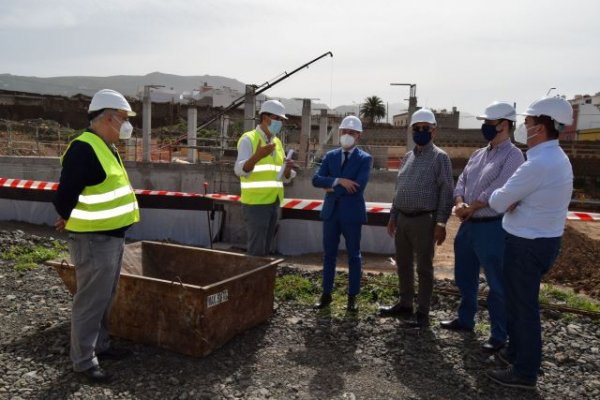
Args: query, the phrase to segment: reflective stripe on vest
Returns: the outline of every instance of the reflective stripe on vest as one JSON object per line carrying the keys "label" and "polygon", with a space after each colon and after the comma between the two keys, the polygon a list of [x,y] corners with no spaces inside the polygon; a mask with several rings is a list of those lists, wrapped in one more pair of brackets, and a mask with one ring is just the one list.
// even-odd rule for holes
{"label": "reflective stripe on vest", "polygon": [[278,172],[281,170],[281,166],[279,166],[272,164],[266,164],[262,165],[257,165],[254,167],[253,172],[273,171]]}
{"label": "reflective stripe on vest", "polygon": [[95,221],[99,220],[112,218],[120,216],[129,213],[134,212],[138,207],[137,203],[130,203],[123,206],[113,208],[109,210],[97,211],[86,211],[75,209],[72,212],[70,218],[75,218],[85,220]]}
{"label": "reflective stripe on vest", "polygon": [[79,197],[76,205],[67,221],[66,230],[76,232],[96,232],[113,230],[128,226],[139,221],[139,211],[137,201],[120,158],[113,153],[105,142],[98,136],[90,132],[85,132],[73,141],[77,140],[87,143],[91,146],[105,173],[106,179],[99,184],[85,187]]}
{"label": "reflective stripe on vest", "polygon": [[283,182],[279,181],[261,181],[257,182],[241,182],[241,187],[242,189],[251,188],[283,188]]}
{"label": "reflective stripe on vest", "polygon": [[[282,202],[284,195],[283,182],[277,180],[277,175],[281,171],[284,161],[284,153],[282,143],[277,137],[273,137],[271,142],[275,144],[274,153],[263,158],[257,162],[249,175],[240,177],[241,196],[240,200],[242,204],[256,205],[263,204],[272,204],[277,201]],[[264,147],[265,143],[259,130],[254,130],[245,133],[238,142],[238,147],[241,140],[246,137],[251,141],[253,153],[255,152],[259,144]]]}
{"label": "reflective stripe on vest", "polygon": [[78,199],[80,203],[91,204],[96,204],[106,202],[122,197],[131,193],[132,191],[130,186],[124,186],[117,189],[107,193],[95,195],[80,195]]}

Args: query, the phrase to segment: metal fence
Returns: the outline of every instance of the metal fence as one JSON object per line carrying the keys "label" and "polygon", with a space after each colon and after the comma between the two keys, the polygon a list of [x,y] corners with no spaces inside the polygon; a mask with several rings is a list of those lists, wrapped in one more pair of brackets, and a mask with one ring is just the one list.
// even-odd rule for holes
{"label": "metal fence", "polygon": [[60,156],[70,141],[75,137],[78,132],[68,127],[63,127],[52,121],[38,120],[31,120],[19,122],[3,120],[0,120],[0,154],[4,155],[27,156]]}

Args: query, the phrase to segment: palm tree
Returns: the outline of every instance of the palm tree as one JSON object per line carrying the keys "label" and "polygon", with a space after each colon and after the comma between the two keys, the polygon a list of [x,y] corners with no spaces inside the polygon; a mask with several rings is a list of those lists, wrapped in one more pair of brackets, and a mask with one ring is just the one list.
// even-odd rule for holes
{"label": "palm tree", "polygon": [[377,96],[372,96],[366,98],[360,108],[360,115],[363,117],[368,119],[373,126],[376,120],[377,121],[386,116],[386,109],[382,99]]}

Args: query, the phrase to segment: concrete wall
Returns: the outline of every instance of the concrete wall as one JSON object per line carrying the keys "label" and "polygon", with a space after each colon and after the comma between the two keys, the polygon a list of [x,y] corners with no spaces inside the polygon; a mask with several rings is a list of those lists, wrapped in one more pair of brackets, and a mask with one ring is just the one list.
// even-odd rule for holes
{"label": "concrete wall", "polygon": [[[209,183],[209,192],[221,192],[231,194],[240,194],[239,179],[233,174],[233,165],[184,164],[163,163],[124,162],[133,186],[137,189],[162,190],[202,193],[204,181]],[[50,181],[58,182],[60,176],[60,165],[57,157],[26,157],[0,156],[0,176],[10,178]],[[366,201],[390,202],[394,186],[396,172],[373,170],[366,194]],[[313,187],[311,181],[314,169],[298,171],[298,176],[291,184],[286,186],[286,198],[303,198],[322,199],[323,191]]]}
{"label": "concrete wall", "polygon": [[[239,179],[234,175],[232,165],[178,164],[131,162],[124,162],[134,189],[162,190],[203,193],[203,182],[209,182],[208,191],[231,194],[240,194]],[[57,157],[22,157],[0,156],[0,177],[45,181],[58,182],[61,168]],[[366,192],[366,200],[376,202],[392,202],[396,172],[373,170]],[[241,244],[245,243],[245,229],[239,204],[227,204],[224,221],[223,242]],[[314,170],[300,170],[296,179],[286,186],[285,198],[322,199],[325,193],[321,190],[313,187],[311,181]],[[51,224],[55,217],[52,206],[48,204],[30,204],[27,210],[17,209],[18,205],[13,202],[9,205],[16,208],[5,215],[12,215],[17,220],[35,219],[27,222]],[[306,244],[308,250],[317,251],[320,245],[320,223],[316,221],[288,221],[289,230],[297,233],[299,229],[306,229],[304,225],[310,225],[315,233],[311,233],[312,241]],[[155,212],[152,218],[167,229],[166,210],[159,213]],[[368,230],[373,230],[385,236],[385,230],[381,227],[369,227]],[[186,221],[179,222],[179,230],[192,229],[185,226]],[[377,240],[370,239],[376,246],[382,245]],[[205,217],[203,212],[200,222],[204,223]],[[206,237],[205,232],[194,234]],[[199,225],[190,220],[189,225]],[[371,236],[365,233],[365,241]],[[296,252],[297,248],[288,251]],[[286,234],[282,230],[282,237]],[[363,251],[370,251],[366,247]]]}

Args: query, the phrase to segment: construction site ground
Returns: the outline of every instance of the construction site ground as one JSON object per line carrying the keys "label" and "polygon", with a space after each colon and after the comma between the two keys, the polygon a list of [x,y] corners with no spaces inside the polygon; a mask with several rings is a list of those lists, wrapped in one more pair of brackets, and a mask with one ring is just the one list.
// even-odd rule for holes
{"label": "construction site ground", "polygon": [[[568,221],[565,233],[563,237],[561,254],[548,278],[554,283],[571,286],[577,291],[581,290],[600,296],[600,270],[597,263],[600,256],[600,222]],[[447,225],[447,239],[441,246],[437,247],[434,259],[434,268],[436,279],[454,279],[454,255],[453,244],[460,222],[457,218],[451,217]],[[397,271],[391,254],[387,255],[363,253],[365,271],[390,273]],[[322,265],[322,253],[312,253],[299,256],[286,257],[284,262],[310,270],[320,270]],[[341,257],[337,264],[344,271],[345,253],[340,251]]]}
{"label": "construction site ground", "polygon": [[[408,328],[399,319],[379,317],[370,311],[361,309],[358,317],[331,315],[294,301],[276,301],[274,315],[266,322],[242,333],[205,358],[192,358],[155,347],[116,338],[114,344],[134,351],[132,357],[118,361],[102,360],[102,364],[114,377],[109,384],[91,384],[73,371],[68,354],[70,333],[71,297],[53,268],[42,264],[30,271],[19,271],[3,260],[0,269],[0,399],[42,399],[46,400],[103,399],[253,400],[264,399],[499,399],[600,399],[600,334],[597,321],[586,317],[543,310],[544,358],[537,390],[530,392],[503,388],[490,382],[484,372],[500,364],[480,351],[480,345],[489,335],[487,311],[482,306],[477,313],[477,328],[474,333],[457,333],[441,329],[438,322],[455,316],[459,298],[442,294],[453,287],[452,281],[438,280],[431,312],[432,329],[422,331]],[[556,273],[562,284],[594,292],[600,285],[589,286],[598,276],[599,243],[598,224],[569,222],[563,242],[563,251],[549,277]],[[26,246],[36,244],[49,245],[56,238],[65,238],[50,227],[0,221],[0,244]],[[297,274],[319,285],[320,254],[288,259],[283,263],[297,268],[280,267],[279,274]],[[459,222],[453,219],[450,224],[447,243],[437,250],[436,267],[438,274],[452,275],[452,241]],[[394,272],[388,257],[365,254],[366,269]]]}
{"label": "construction site ground", "polygon": [[[597,264],[600,259],[600,223],[596,222],[576,221],[568,221],[562,242],[561,253],[555,265],[546,277],[546,281],[556,284],[571,287],[576,291],[591,295],[600,299],[600,269]],[[436,249],[434,260],[434,270],[436,279],[454,279],[454,256],[453,243],[461,221],[452,216],[447,223],[447,237],[444,243]],[[393,254],[385,254],[363,253],[364,271],[376,273],[394,273],[396,269]],[[296,256],[284,256],[284,264],[311,271],[316,271],[322,269],[322,253],[310,253]],[[19,222],[0,221],[0,229],[11,230],[19,229],[34,235],[61,237],[52,227]],[[346,255],[344,251],[340,251],[337,265],[340,271],[346,270]],[[216,244],[216,247],[235,251],[235,247],[224,244]]]}

